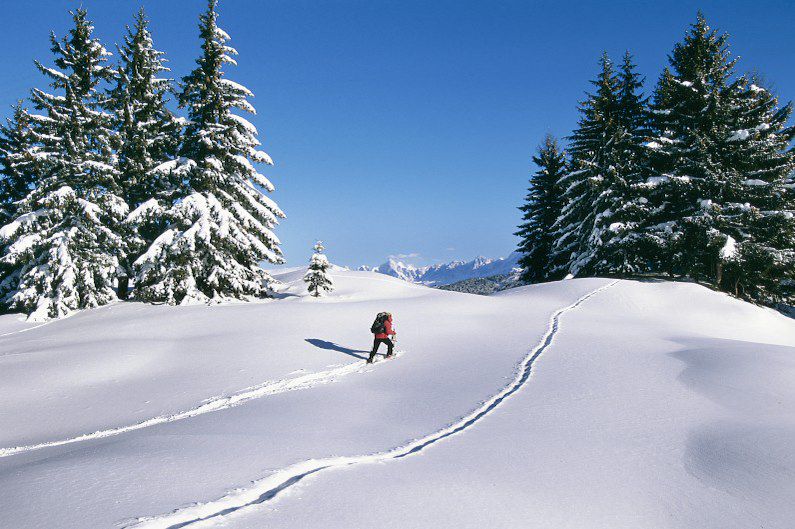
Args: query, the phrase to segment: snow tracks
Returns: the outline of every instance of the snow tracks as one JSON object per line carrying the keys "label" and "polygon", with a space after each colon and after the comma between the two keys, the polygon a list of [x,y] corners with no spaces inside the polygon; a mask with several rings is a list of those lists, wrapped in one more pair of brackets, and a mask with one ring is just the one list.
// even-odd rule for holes
{"label": "snow tracks", "polygon": [[85,441],[110,437],[161,424],[172,422],[238,406],[258,398],[285,392],[306,389],[315,386],[332,382],[343,376],[366,371],[368,367],[363,360],[324,371],[306,374],[291,378],[268,382],[247,388],[230,396],[222,396],[210,398],[199,405],[189,410],[170,415],[163,415],[148,419],[135,424],[102,430],[70,438],[30,445],[5,448],[0,448],[0,458],[41,449],[55,447]]}
{"label": "snow tracks", "polygon": [[213,502],[194,504],[165,515],[137,518],[124,527],[140,529],[176,529],[205,521],[210,522],[267,502],[307,477],[325,470],[361,464],[374,463],[403,458],[415,454],[444,439],[464,431],[485,417],[521,388],[529,379],[533,364],[551,344],[559,329],[561,316],[579,306],[590,298],[614,285],[619,281],[613,281],[581,297],[573,303],[555,312],[551,317],[546,331],[536,346],[529,351],[522,361],[514,380],[502,390],[468,414],[447,427],[400,447],[385,451],[365,455],[338,457],[304,461],[287,467],[253,483],[250,488],[236,490]]}

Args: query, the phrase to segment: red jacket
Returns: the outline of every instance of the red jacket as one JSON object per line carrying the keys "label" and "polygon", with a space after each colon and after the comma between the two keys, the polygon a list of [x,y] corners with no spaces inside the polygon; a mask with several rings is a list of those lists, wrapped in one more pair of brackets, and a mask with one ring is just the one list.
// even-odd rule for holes
{"label": "red jacket", "polygon": [[394,335],[395,333],[392,326],[392,318],[391,316],[384,322],[385,328],[385,332],[374,335],[376,339],[387,339],[390,335]]}

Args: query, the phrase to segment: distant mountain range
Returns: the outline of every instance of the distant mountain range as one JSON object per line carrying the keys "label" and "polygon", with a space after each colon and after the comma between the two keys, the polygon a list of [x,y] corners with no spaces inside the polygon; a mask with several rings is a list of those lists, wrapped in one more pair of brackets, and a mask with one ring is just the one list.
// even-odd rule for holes
{"label": "distant mountain range", "polygon": [[471,261],[453,261],[448,263],[419,267],[391,258],[386,262],[376,267],[362,266],[357,270],[378,272],[405,280],[409,282],[423,284],[429,286],[438,286],[447,285],[468,279],[510,275],[519,269],[518,262],[521,255],[515,252],[504,258],[491,259],[483,257],[478,257]]}

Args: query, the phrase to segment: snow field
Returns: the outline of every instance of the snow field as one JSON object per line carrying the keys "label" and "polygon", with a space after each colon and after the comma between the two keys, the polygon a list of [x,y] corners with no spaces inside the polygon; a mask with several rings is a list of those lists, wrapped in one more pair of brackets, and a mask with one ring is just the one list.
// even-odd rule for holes
{"label": "snow field", "polygon": [[[335,291],[326,298],[308,299],[301,269],[276,273],[284,283],[280,299],[263,303],[168,308],[128,303],[82,313],[38,329],[0,337],[0,414],[2,447],[35,447],[0,458],[0,526],[17,528],[145,526],[304,527],[669,527],[788,526],[795,462],[787,449],[795,429],[790,410],[795,402],[795,324],[785,317],[691,284],[582,279],[519,288],[489,297],[434,290],[376,274],[332,269]],[[394,313],[402,355],[393,361],[362,367],[371,341],[368,331],[373,315],[384,310]],[[2,316],[0,331],[17,324]],[[107,430],[108,437],[80,437]],[[35,446],[67,439],[59,446]]]}

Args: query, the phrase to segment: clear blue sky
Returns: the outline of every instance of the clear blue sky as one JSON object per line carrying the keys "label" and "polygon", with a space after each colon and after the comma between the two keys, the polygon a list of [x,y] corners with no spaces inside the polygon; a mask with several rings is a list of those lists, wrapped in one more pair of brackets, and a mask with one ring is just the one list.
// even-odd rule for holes
{"label": "clear blue sky", "polygon": [[[239,66],[228,68],[228,77],[251,88],[259,114],[252,119],[276,165],[266,172],[278,189],[272,196],[289,216],[277,230],[290,265],[305,264],[315,237],[324,239],[333,262],[352,265],[380,263],[387,255],[416,254],[410,261],[422,263],[507,254],[515,248],[514,232],[531,167],[530,157],[546,132],[565,137],[576,123],[576,106],[594,73],[602,49],[618,59],[627,48],[633,52],[650,90],[671,49],[702,8],[712,26],[730,32],[733,52],[741,56],[739,71],[759,70],[784,101],[795,98],[795,53],[791,42],[795,23],[795,3],[734,1],[702,2],[559,2],[432,0],[261,1],[221,0],[219,21],[240,53]],[[34,57],[51,65],[48,36],[52,29],[61,37],[72,23],[66,11],[80,2],[42,0],[4,3],[4,30],[0,35],[0,62],[3,66],[0,99],[3,116],[14,101],[45,82],[32,65]],[[148,10],[156,46],[167,53],[175,77],[188,73],[198,52],[197,16],[206,6],[201,0],[83,0],[99,36],[111,50],[141,4]]]}

